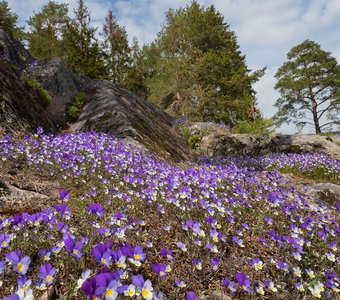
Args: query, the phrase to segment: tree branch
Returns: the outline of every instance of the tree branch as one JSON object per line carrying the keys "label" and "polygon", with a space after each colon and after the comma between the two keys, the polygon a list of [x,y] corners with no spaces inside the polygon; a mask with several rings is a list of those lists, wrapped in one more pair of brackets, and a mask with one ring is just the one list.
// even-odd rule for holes
{"label": "tree branch", "polygon": [[334,121],[326,123],[319,127],[321,128],[330,124],[339,124],[340,126],[340,121]]}

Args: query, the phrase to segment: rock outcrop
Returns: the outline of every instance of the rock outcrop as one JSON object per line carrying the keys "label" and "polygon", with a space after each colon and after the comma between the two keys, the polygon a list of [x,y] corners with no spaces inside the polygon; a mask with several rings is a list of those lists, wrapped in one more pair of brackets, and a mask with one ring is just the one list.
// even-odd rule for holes
{"label": "rock outcrop", "polygon": [[14,65],[18,68],[22,70],[26,68],[29,65],[35,62],[34,58],[30,55],[30,53],[21,45],[22,44],[7,34],[4,30],[0,29],[0,56],[8,62]]}
{"label": "rock outcrop", "polygon": [[[184,139],[174,128],[174,119],[155,106],[148,103],[127,90],[122,89],[107,81],[99,80],[93,80],[87,77],[72,72],[61,59],[53,60],[46,65],[36,62],[24,48],[21,44],[14,40],[4,32],[0,31],[0,79],[0,123],[2,132],[10,132],[32,130],[41,125],[48,131],[55,132],[59,127],[64,129],[67,122],[67,108],[74,103],[77,93],[86,92],[87,104],[82,111],[78,121],[71,126],[71,130],[93,130],[113,134],[128,141],[138,147],[154,153],[161,158],[178,161],[190,159],[192,155]],[[48,107],[39,93],[30,87],[24,75],[29,78],[34,77],[53,99]]]}
{"label": "rock outcrop", "polygon": [[46,105],[45,101],[38,91],[31,87],[28,82],[21,78],[21,73],[16,67],[10,64],[0,56],[0,134],[4,132],[9,133],[33,131],[40,126],[44,127],[48,131],[55,131],[55,126],[51,120],[49,115],[45,109]]}
{"label": "rock outcrop", "polygon": [[315,153],[322,152],[336,158],[340,158],[340,148],[336,141],[329,137],[314,135],[296,135],[274,134],[223,134],[214,132],[209,135],[203,137],[200,143],[199,151],[203,154],[210,156],[239,155],[257,156],[272,153]]}
{"label": "rock outcrop", "polygon": [[71,126],[71,130],[76,130],[87,131],[91,130],[113,134],[120,138],[124,139],[138,147],[151,151],[162,158],[178,161],[190,159],[192,155],[186,143],[183,138],[174,128],[175,120],[157,107],[141,99],[127,90],[123,89],[108,81],[102,80],[91,80],[84,84],[83,89],[89,99],[80,116],[77,122]]}
{"label": "rock outcrop", "polygon": [[62,127],[67,121],[66,115],[68,106],[74,102],[76,94],[79,92],[79,85],[81,82],[81,76],[75,74],[68,68],[62,59],[54,59],[45,65],[33,67],[32,70],[38,80],[43,88],[48,91],[49,95],[52,97],[52,101],[47,110],[52,121]]}

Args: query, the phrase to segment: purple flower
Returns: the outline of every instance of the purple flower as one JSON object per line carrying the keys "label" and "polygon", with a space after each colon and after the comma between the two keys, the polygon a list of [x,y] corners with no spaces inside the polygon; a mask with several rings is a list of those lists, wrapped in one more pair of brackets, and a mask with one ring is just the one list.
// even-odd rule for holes
{"label": "purple flower", "polygon": [[111,258],[112,258],[111,254],[111,250],[100,247],[97,245],[91,252],[94,257],[95,257],[96,261],[106,266],[107,267],[109,267],[111,263]]}
{"label": "purple flower", "polygon": [[235,283],[234,281],[228,281],[230,280],[226,277],[225,277],[222,282],[224,286],[232,292],[236,292]]}
{"label": "purple flower", "polygon": [[289,266],[288,264],[283,262],[283,261],[280,260],[276,262],[277,269],[278,268],[279,268],[284,271],[284,272],[289,273]]}
{"label": "purple flower", "polygon": [[20,300],[19,296],[17,294],[13,294],[10,296],[4,297],[3,300]]}
{"label": "purple flower", "polygon": [[214,271],[217,271],[218,270],[218,266],[220,259],[218,258],[211,258],[210,263],[211,261],[211,266]]}
{"label": "purple flower", "polygon": [[140,261],[144,261],[146,257],[146,255],[143,251],[143,250],[142,246],[137,245],[134,249],[132,254],[133,254],[132,258],[135,260]]}
{"label": "purple flower", "polygon": [[81,258],[82,254],[81,250],[83,246],[83,243],[80,241],[76,243],[75,242],[73,239],[74,238],[68,238],[64,240],[64,242],[65,246],[68,252],[70,252],[72,256],[78,259]]}
{"label": "purple flower", "polygon": [[243,243],[243,240],[237,236],[233,236],[232,238],[234,242],[240,246],[241,247],[245,247]]}
{"label": "purple flower", "polygon": [[0,275],[3,273],[6,267],[6,263],[4,261],[0,261]]}
{"label": "purple flower", "polygon": [[[147,280],[145,281],[142,275],[138,274],[138,275],[133,276],[132,281],[133,285],[135,286],[137,291],[142,294],[143,298],[147,300],[149,300],[153,299],[153,289],[152,284],[150,280]],[[132,288],[129,289],[133,290]]]}
{"label": "purple flower", "polygon": [[0,233],[0,248],[4,248],[8,247],[10,242],[10,238],[9,234],[4,234]]}
{"label": "purple flower", "polygon": [[61,189],[60,191],[59,189],[59,194],[60,200],[64,200],[66,203],[70,197],[70,194],[68,193],[69,192],[63,189]]}
{"label": "purple flower", "polygon": [[157,263],[152,266],[152,269],[159,277],[163,278],[162,277],[166,276],[166,265],[164,264]]}
{"label": "purple flower", "polygon": [[54,205],[54,208],[61,214],[62,218],[69,219],[71,215],[71,212],[67,205],[63,204],[58,204]]}
{"label": "purple flower", "polygon": [[186,300],[195,300],[196,298],[196,296],[194,292],[192,291],[188,292],[188,293],[186,297]]}
{"label": "purple flower", "polygon": [[54,280],[54,276],[56,272],[56,269],[52,267],[52,265],[48,263],[46,264],[41,266],[39,270],[39,277],[44,283],[48,284],[52,284],[52,283]]}
{"label": "purple flower", "polygon": [[263,263],[259,258],[255,258],[250,261],[250,265],[256,269],[254,270],[261,270],[263,267]]}
{"label": "purple flower", "polygon": [[23,257],[22,254],[21,250],[15,250],[15,251],[7,253],[5,256],[6,260],[12,263],[13,265],[13,269],[20,274],[25,275],[28,269],[29,265],[31,261],[30,257],[28,256]]}
{"label": "purple flower", "polygon": [[169,260],[169,261],[173,260],[172,251],[173,250],[168,249],[165,247],[161,249],[159,253],[165,258]]}
{"label": "purple flower", "polygon": [[202,268],[202,263],[201,262],[198,258],[194,258],[193,260],[193,264],[194,263],[196,268],[199,270],[203,269]]}
{"label": "purple flower", "polygon": [[250,293],[250,281],[244,273],[236,273],[235,277],[240,286],[243,291]]}
{"label": "purple flower", "polygon": [[104,207],[103,207],[99,204],[97,203],[93,203],[88,206],[88,212],[89,212],[99,217],[102,217],[104,214]]}

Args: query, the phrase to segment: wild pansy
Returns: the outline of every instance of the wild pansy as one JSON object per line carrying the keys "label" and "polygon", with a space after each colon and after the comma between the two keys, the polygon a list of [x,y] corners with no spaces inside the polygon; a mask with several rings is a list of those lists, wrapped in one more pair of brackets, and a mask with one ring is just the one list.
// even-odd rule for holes
{"label": "wild pansy", "polygon": [[17,278],[18,290],[22,289],[23,290],[25,291],[28,290],[32,282],[30,279],[29,281],[25,275],[24,276],[20,276]]}
{"label": "wild pansy", "polygon": [[278,291],[274,284],[274,282],[269,279],[266,279],[264,282],[265,286],[271,291],[273,292],[277,292]]}
{"label": "wild pansy", "polygon": [[176,281],[175,279],[175,285],[176,283],[177,287],[182,288],[186,287],[186,286],[185,282],[177,279]]}
{"label": "wild pansy", "polygon": [[176,242],[176,246],[184,252],[187,252],[187,246],[181,242]]}
{"label": "wild pansy", "polygon": [[238,283],[242,290],[243,291],[250,293],[250,285],[251,285],[250,281],[247,277],[246,274],[242,273],[237,273],[236,272],[235,277]]}
{"label": "wild pansy", "polygon": [[0,233],[0,248],[4,248],[8,247],[11,240],[9,234],[6,234]]}
{"label": "wild pansy", "polygon": [[235,243],[239,246],[243,248],[244,247],[246,246],[243,244],[243,239],[242,239],[237,236],[233,236],[232,239],[234,242]]}
{"label": "wild pansy", "polygon": [[22,251],[18,249],[18,250],[13,251],[8,253],[5,255],[5,259],[11,264],[13,265],[13,269],[20,274],[25,275],[29,267],[30,261],[31,263],[31,258],[28,256],[24,256],[22,255]]}
{"label": "wild pansy", "polygon": [[256,285],[255,289],[258,294],[263,295],[265,294],[265,292],[263,288],[264,286],[261,284],[257,286]]}
{"label": "wild pansy", "polygon": [[298,283],[295,284],[295,286],[300,292],[304,292],[305,290],[304,285],[303,284],[298,282]]}
{"label": "wild pansy", "polygon": [[165,258],[170,261],[173,260],[172,251],[171,249],[167,249],[166,247],[163,247],[160,251],[159,253]]}
{"label": "wild pansy", "polygon": [[202,270],[202,263],[198,258],[194,258],[193,260],[194,266],[195,264],[196,269],[201,270]]}
{"label": "wild pansy", "polygon": [[97,216],[98,217],[102,217],[104,214],[104,207],[102,206],[98,203],[94,203],[90,204],[87,208],[88,212],[92,213],[92,214]]}
{"label": "wild pansy", "polygon": [[293,274],[298,277],[300,278],[302,274],[302,269],[301,271],[300,267],[293,267]]}
{"label": "wild pansy", "polygon": [[218,267],[220,260],[219,258],[211,258],[210,260],[212,269],[214,270],[212,271],[217,271],[218,269]]}
{"label": "wild pansy", "polygon": [[40,265],[39,272],[39,277],[42,281],[43,282],[48,285],[52,284],[54,280],[54,276],[56,272],[56,269],[50,264],[48,263],[41,266]]}
{"label": "wild pansy", "polygon": [[167,275],[167,271],[166,270],[167,266],[164,264],[157,263],[152,265],[152,269],[158,276],[162,278],[163,277]]}
{"label": "wild pansy", "polygon": [[227,277],[225,277],[222,282],[225,287],[230,291],[234,293],[235,292],[236,292],[235,282],[234,281],[230,281]]}
{"label": "wild pansy", "polygon": [[287,273],[289,273],[289,265],[286,263],[280,260],[276,262],[276,266],[277,268],[282,270]]}
{"label": "wild pansy", "polygon": [[108,249],[104,249],[97,247],[95,247],[91,252],[94,257],[96,260],[96,261],[105,266],[108,267],[110,266],[112,257],[111,255],[111,251]]}
{"label": "wild pansy", "polygon": [[324,286],[321,282],[317,281],[317,283],[312,287],[308,287],[308,288],[313,296],[317,298],[321,298],[321,294],[324,290]]}
{"label": "wild pansy", "polygon": [[255,258],[251,260],[250,263],[251,266],[254,267],[255,270],[261,270],[263,267],[263,263],[259,258]]}
{"label": "wild pansy", "polygon": [[83,243],[80,241],[76,243],[75,242],[73,238],[68,238],[64,240],[65,248],[66,248],[68,252],[70,252],[72,256],[78,259],[79,259],[82,257],[82,253],[81,250],[83,246]]}
{"label": "wild pansy", "polygon": [[71,215],[71,212],[68,206],[64,204],[58,204],[54,205],[55,210],[59,213],[60,213],[61,217],[67,220],[69,220]]}
{"label": "wild pansy", "polygon": [[134,286],[135,286],[138,293],[142,295],[143,299],[150,300],[153,298],[153,289],[152,284],[150,280],[144,280],[143,276],[141,275],[135,275],[134,277],[133,275],[132,282]]}

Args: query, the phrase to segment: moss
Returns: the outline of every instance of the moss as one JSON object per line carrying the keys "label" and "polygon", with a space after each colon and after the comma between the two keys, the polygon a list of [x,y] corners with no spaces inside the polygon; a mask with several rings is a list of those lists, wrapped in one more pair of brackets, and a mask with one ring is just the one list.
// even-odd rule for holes
{"label": "moss", "polygon": [[86,94],[82,92],[78,92],[75,97],[75,101],[74,101],[73,105],[69,106],[67,112],[68,117],[72,119],[74,119],[78,116],[79,112],[84,106],[86,102]]}
{"label": "moss", "polygon": [[25,78],[27,84],[33,89],[37,91],[44,101],[45,107],[47,107],[51,104],[52,100],[52,98],[49,94],[40,84],[36,79],[30,78]]}

